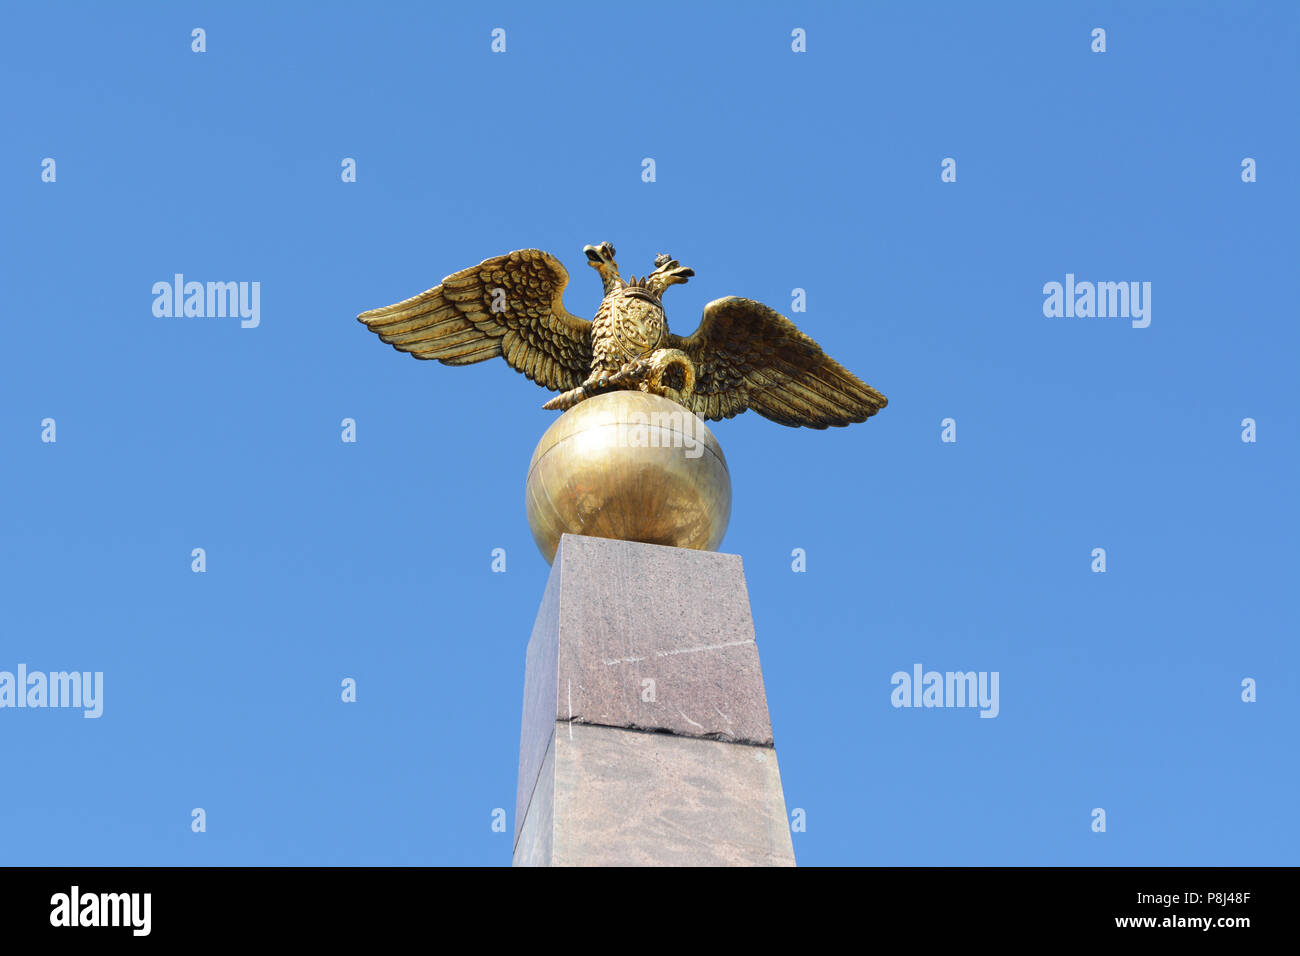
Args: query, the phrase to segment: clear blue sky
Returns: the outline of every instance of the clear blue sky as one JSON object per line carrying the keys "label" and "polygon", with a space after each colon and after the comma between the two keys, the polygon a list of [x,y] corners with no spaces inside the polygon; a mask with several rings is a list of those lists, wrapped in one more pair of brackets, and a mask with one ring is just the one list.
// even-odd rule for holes
{"label": "clear blue sky", "polygon": [[[794,843],[800,864],[1296,864],[1299,853],[1297,621],[1297,186],[1300,14],[1293,3],[972,5],[402,4],[9,4],[0,16],[4,138],[0,167],[6,331],[0,366],[0,669],[104,671],[103,717],[66,710],[0,710],[0,864],[508,864],[511,836],[491,831],[493,808],[513,813],[525,646],[548,573],[523,520],[522,483],[548,395],[499,362],[459,369],[415,361],[378,342],[354,316],[433,286],[446,274],[516,247],[547,248],[572,269],[568,308],[590,316],[600,294],[580,247],[611,239],[625,272],[643,272],[663,250],[697,271],[667,302],[675,331],[691,332],[706,301],[739,293],[789,313],[792,288],[808,290],[800,326],[891,401],[870,423],[828,433],[783,428],[750,414],[715,427],[734,474],[734,517],[722,549],[744,556],[787,801],[808,816]],[[891,673],[924,668],[1000,672],[1000,714],[891,708]],[[154,317],[152,285],[179,272],[191,279],[261,282],[261,322]],[[1152,282],[1152,321],[1044,317],[1042,286],[1070,273],[1081,280]],[[507,53],[489,52],[492,28],[507,29]],[[358,703],[340,702],[342,678],[357,679]],[[357,159],[358,182],[340,182],[342,158]],[[1090,52],[1092,28],[1107,29],[1107,53]],[[207,53],[191,53],[191,28],[206,29]],[[957,183],[939,181],[944,157],[957,159]],[[340,441],[342,418],[357,420],[358,442]],[[194,547],[207,549],[207,573],[190,572]],[[1107,810],[1107,833],[1090,831],[1092,808]],[[1258,182],[1241,182],[1242,158],[1257,160]],[[192,808],[205,808],[207,833],[190,832]],[[1241,702],[1242,679],[1258,681],[1258,702]],[[791,572],[793,548],[807,549],[807,573]],[[657,183],[641,182],[642,158],[656,159]],[[807,53],[790,51],[793,28],[807,30]],[[507,574],[489,570],[496,547],[507,549]],[[42,419],[56,419],[57,443],[41,442]],[[1096,547],[1107,549],[1107,573],[1089,570]],[[1257,443],[1240,440],[1245,417],[1257,420]],[[957,443],[939,441],[947,417],[957,420]]]}

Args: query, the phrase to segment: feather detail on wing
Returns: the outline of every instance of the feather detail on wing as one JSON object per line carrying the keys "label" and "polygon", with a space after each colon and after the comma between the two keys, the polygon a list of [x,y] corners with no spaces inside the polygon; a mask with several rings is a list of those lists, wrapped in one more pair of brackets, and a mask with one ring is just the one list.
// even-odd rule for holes
{"label": "feather detail on wing", "polygon": [[584,382],[592,363],[590,322],[569,313],[562,305],[562,293],[568,281],[568,273],[558,260],[542,250],[526,249],[489,259],[445,278],[440,285],[402,302],[361,313],[357,318],[387,343],[420,359],[435,359],[447,365],[467,365],[501,355],[515,369],[546,389],[563,392]]}
{"label": "feather detail on wing", "polygon": [[697,366],[694,390],[683,402],[691,411],[709,420],[728,419],[750,408],[768,419],[791,427],[804,426],[820,429],[864,421],[888,404],[886,397],[831,359],[814,340],[799,330],[788,318],[757,301],[731,296],[707,304],[698,330],[687,338],[671,335],[671,346],[683,350]]}

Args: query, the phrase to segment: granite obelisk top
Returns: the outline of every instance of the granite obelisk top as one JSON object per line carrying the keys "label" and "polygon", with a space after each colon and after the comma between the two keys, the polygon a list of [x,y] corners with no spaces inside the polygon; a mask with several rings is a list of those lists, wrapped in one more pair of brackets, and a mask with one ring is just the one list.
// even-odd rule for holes
{"label": "granite obelisk top", "polygon": [[562,539],[528,648],[519,763],[514,859],[515,865],[794,865],[793,852],[743,570],[738,556],[565,534]]}

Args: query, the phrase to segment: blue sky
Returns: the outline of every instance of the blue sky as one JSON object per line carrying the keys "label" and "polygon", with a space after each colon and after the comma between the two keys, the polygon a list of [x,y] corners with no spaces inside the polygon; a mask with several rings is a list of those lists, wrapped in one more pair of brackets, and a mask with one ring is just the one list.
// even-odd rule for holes
{"label": "blue sky", "polygon": [[[430,288],[446,274],[517,247],[547,248],[571,268],[568,308],[590,316],[600,296],[580,247],[610,239],[627,274],[669,251],[697,274],[667,300],[673,330],[691,332],[706,301],[738,293],[790,313],[792,288],[808,291],[798,325],[891,401],[870,423],[828,433],[786,429],[751,414],[715,425],[734,477],[733,517],[723,550],[744,556],[788,807],[807,813],[793,846],[800,864],[1293,864],[1297,862],[1297,448],[1295,303],[1300,12],[1293,4],[551,5],[158,4],[6,6],[0,38],[5,134],[0,160],[1,273],[10,315],[0,365],[0,669],[103,671],[105,712],[0,709],[0,864],[509,864],[510,835],[491,831],[493,808],[513,813],[525,646],[548,572],[523,520],[522,481],[533,446],[551,420],[542,391],[498,361],[463,369],[413,361],[375,340],[354,315]],[[1000,713],[892,708],[890,675],[914,666],[1000,673]],[[192,279],[260,282],[261,322],[153,316],[151,286],[180,272]],[[1042,287],[1071,273],[1081,280],[1151,282],[1151,321],[1044,317]],[[357,680],[357,703],[340,702],[342,678]],[[492,28],[506,29],[506,53],[489,52]],[[357,443],[340,441],[341,419],[357,421]],[[957,182],[939,181],[943,158],[957,160]],[[357,160],[357,182],[340,181],[342,158]],[[507,549],[507,574],[490,573],[496,547]],[[1242,158],[1257,161],[1258,182],[1241,182]],[[793,28],[807,30],[807,53],[790,51]],[[207,833],[190,832],[194,807],[207,811]],[[940,442],[942,419],[956,419],[957,442]],[[206,29],[207,52],[191,52],[192,28]],[[1090,51],[1093,28],[1107,30],[1107,52]],[[1242,702],[1242,679],[1257,680],[1258,702]],[[194,547],[206,549],[207,572],[190,571]],[[807,573],[790,570],[795,547],[807,550]]]}

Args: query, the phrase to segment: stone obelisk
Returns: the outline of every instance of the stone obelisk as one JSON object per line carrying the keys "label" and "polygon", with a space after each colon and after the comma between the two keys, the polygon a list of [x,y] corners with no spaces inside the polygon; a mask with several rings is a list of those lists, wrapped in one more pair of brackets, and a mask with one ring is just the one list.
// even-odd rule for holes
{"label": "stone obelisk", "polygon": [[382,341],[420,358],[458,367],[498,357],[556,395],[542,407],[565,412],[548,427],[533,453],[524,490],[529,530],[552,571],[528,650],[513,861],[530,864],[794,864],[747,591],[739,558],[718,553],[730,518],[731,484],[726,458],[704,419],[726,420],[750,408],[780,425],[821,429],[863,422],[887,405],[886,397],[833,360],[786,317],[757,301],[730,295],[708,303],[696,332],[684,337],[670,333],[662,294],[696,274],[666,253],[655,256],[653,273],[623,279],[609,241],[582,248],[605,293],[591,322],[569,313],[561,301],[569,273],[555,257],[539,249],[516,250],[452,274],[430,290],[357,316]]}
{"label": "stone obelisk", "polygon": [[513,861],[515,865],[794,865],[793,850],[743,570],[739,556],[565,533],[561,539],[528,648],[520,752]]}

